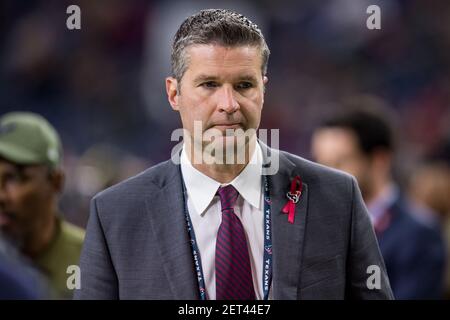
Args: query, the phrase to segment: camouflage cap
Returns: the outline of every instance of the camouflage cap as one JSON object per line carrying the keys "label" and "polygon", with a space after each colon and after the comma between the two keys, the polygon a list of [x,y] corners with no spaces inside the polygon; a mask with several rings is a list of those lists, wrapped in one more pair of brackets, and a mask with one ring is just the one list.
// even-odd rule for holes
{"label": "camouflage cap", "polygon": [[54,168],[60,164],[62,159],[62,151],[61,142],[58,134],[52,125],[44,118],[37,114],[29,112],[13,112],[3,115],[0,119],[0,157],[17,164],[24,165],[31,165],[40,164],[47,165]]}

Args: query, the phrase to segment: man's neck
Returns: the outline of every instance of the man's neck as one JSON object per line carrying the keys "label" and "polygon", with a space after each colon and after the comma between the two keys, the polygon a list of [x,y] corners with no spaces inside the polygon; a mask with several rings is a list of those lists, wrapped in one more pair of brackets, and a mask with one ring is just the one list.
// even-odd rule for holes
{"label": "man's neck", "polygon": [[57,221],[56,214],[52,214],[47,220],[43,221],[40,228],[35,229],[40,231],[35,233],[26,241],[24,249],[24,253],[32,259],[35,259],[41,255],[48,247],[52,241],[54,237],[56,231],[56,227]]}
{"label": "man's neck", "polygon": [[186,153],[189,160],[193,167],[209,177],[221,183],[228,183],[234,180],[242,171],[246,167],[253,155],[256,149],[256,140],[252,140],[252,141],[245,145],[245,159],[244,163],[240,163],[226,164],[227,163],[220,164],[216,163],[208,164],[203,161],[200,163],[196,163],[193,160],[192,152],[187,151]]}

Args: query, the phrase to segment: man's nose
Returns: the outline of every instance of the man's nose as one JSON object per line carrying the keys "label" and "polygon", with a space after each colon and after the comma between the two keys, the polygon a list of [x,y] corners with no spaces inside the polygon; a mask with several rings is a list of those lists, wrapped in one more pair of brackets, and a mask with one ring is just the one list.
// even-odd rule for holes
{"label": "man's nose", "polygon": [[235,98],[234,95],[233,89],[230,85],[225,85],[220,88],[218,100],[218,105],[219,111],[228,113],[230,114],[235,112],[240,108],[239,104]]}

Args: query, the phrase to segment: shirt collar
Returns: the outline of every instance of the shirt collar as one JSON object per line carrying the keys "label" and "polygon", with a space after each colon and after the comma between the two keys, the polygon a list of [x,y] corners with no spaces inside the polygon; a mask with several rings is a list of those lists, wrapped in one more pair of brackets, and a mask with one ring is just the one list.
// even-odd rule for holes
{"label": "shirt collar", "polygon": [[377,198],[370,202],[367,206],[372,222],[376,224],[397,199],[399,194],[398,187],[393,184],[389,184]]}
{"label": "shirt collar", "polygon": [[[203,215],[213,199],[217,190],[222,184],[204,174],[191,165],[184,148],[181,153],[180,162],[183,179],[190,199],[193,205],[198,214]],[[228,184],[233,185],[245,201],[249,202],[253,206],[258,209],[260,208],[260,202],[262,183],[261,177],[262,171],[262,150],[257,142],[252,157],[249,162],[239,175]]]}

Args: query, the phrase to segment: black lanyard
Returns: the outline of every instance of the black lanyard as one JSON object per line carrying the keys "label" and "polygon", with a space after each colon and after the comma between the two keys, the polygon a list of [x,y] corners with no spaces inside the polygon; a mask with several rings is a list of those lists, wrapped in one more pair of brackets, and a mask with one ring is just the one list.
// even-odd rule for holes
{"label": "black lanyard", "polygon": [[[272,276],[272,250],[271,227],[271,205],[269,185],[267,176],[263,175],[264,197],[264,246],[263,269],[263,273],[262,273],[264,300],[268,300]],[[191,246],[195,267],[199,288],[200,300],[206,300],[206,289],[200,254],[196,240],[195,234],[189,214],[187,200],[187,191],[183,181],[184,210],[187,228],[190,239]]]}

